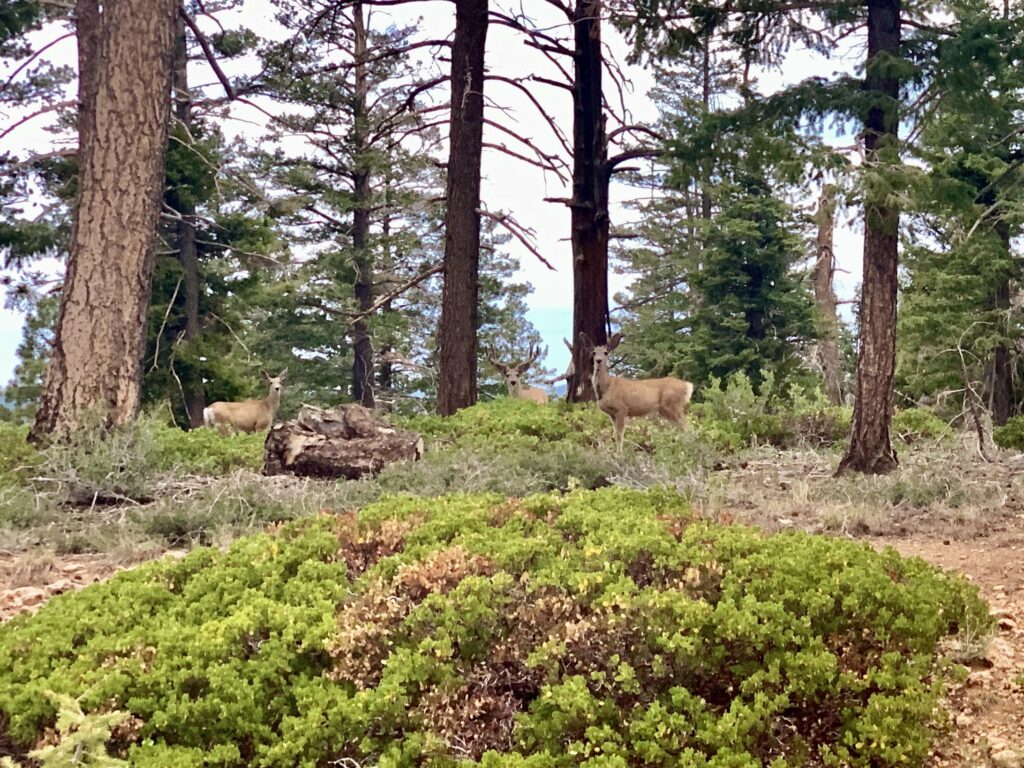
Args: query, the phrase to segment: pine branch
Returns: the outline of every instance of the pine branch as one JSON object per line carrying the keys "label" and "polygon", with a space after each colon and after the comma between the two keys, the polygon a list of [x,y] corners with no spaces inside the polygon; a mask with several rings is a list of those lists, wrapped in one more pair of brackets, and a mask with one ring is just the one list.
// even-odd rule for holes
{"label": "pine branch", "polygon": [[221,67],[209,42],[195,22],[184,9],[184,7],[179,7],[179,14],[198,41],[206,59],[224,88],[229,100],[234,101],[237,97],[237,93]]}

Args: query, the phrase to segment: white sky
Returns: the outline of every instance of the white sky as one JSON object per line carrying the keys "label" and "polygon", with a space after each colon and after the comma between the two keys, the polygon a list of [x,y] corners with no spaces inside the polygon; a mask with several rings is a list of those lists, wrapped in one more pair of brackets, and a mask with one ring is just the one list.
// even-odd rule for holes
{"label": "white sky", "polygon": [[[542,202],[545,197],[569,197],[570,187],[549,173],[492,150],[484,150],[482,195],[487,209],[511,211],[522,224],[535,230],[537,247],[558,270],[551,272],[514,239],[507,246],[521,262],[520,277],[535,286],[529,299],[530,318],[550,347],[546,365],[562,371],[569,357],[560,339],[571,335],[572,281],[568,208],[562,204]],[[550,137],[550,129],[526,98],[504,83],[489,82],[485,90],[491,117],[503,121],[523,136],[531,137],[544,151],[553,152],[558,145]],[[526,47],[513,30],[492,24],[488,37],[488,69],[513,77],[534,73],[552,75],[542,68],[549,66],[540,54]],[[852,298],[860,281],[862,237],[849,222],[857,212],[841,212],[836,231],[836,290],[841,300]],[[451,30],[453,10],[450,2],[413,4],[414,14],[397,7],[376,10],[382,15],[390,14],[398,26],[417,22],[430,38],[446,37]],[[827,75],[844,66],[841,62],[829,62],[804,50],[790,54],[782,71],[761,74],[761,88],[771,90],[814,74]],[[630,86],[625,98],[634,122],[653,121],[657,113],[647,94],[654,82],[650,74],[641,68],[621,64]],[[9,381],[16,362],[15,353],[24,319],[20,313],[5,308],[0,311],[0,384]],[[550,117],[571,140],[572,108],[570,93],[543,85],[532,85],[531,90],[544,105]],[[0,143],[0,152],[46,147],[54,137],[44,131],[45,119],[17,129]],[[265,0],[247,0],[241,23],[261,34],[274,34],[271,9]],[[621,201],[636,191],[613,183],[611,210],[613,228],[627,219]],[[621,63],[625,61],[626,45],[607,23],[602,30],[603,37]],[[68,40],[51,50],[55,58],[74,63],[74,40]],[[256,110],[237,104],[232,113],[244,120],[265,121]],[[485,142],[515,144],[493,129],[485,126]],[[626,277],[610,274],[612,295],[629,283]],[[248,131],[247,123],[241,121],[227,124],[225,131]],[[565,22],[555,13],[537,21],[551,25]],[[0,113],[0,130],[15,116]],[[818,190],[808,188],[808,202],[816,198]],[[608,82],[606,92],[614,102],[612,87]],[[551,10],[547,4],[540,4],[541,14]],[[0,66],[0,81],[6,76]]]}

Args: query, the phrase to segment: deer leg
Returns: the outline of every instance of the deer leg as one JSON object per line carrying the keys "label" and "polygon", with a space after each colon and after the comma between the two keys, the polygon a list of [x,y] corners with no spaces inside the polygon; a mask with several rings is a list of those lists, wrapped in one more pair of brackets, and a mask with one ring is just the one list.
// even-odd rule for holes
{"label": "deer leg", "polygon": [[623,449],[623,444],[624,432],[626,421],[626,416],[623,414],[616,414],[613,418],[616,440],[617,452],[621,454]]}

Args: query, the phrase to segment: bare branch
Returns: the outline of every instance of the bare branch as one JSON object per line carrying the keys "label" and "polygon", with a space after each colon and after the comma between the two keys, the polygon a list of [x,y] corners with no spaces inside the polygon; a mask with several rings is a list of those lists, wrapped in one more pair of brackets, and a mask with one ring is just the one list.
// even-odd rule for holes
{"label": "bare branch", "polygon": [[204,55],[224,89],[229,99],[233,101],[237,98],[237,92],[222,69],[208,41],[193,19],[187,14],[182,6],[179,10],[179,14],[185,23],[190,29],[202,48]]}
{"label": "bare branch", "polygon": [[0,133],[0,140],[1,140],[18,128],[33,119],[47,113],[77,104],[77,100],[69,100],[56,103],[42,108],[28,115],[9,126]]}
{"label": "bare branch", "polygon": [[75,32],[70,32],[58,37],[34,52],[21,63],[11,74],[0,88],[0,92],[6,89],[21,72],[33,61],[50,48],[64,40],[75,36]]}
{"label": "bare branch", "polygon": [[[488,79],[506,83],[516,88],[528,98],[534,106],[539,114],[547,123],[565,151],[570,155],[572,151],[572,147],[564,133],[557,125],[540,103],[534,94],[522,84],[521,79],[495,75],[490,75],[486,78]],[[537,80],[536,76],[531,76],[525,79],[532,80]],[[572,91],[568,86],[564,86],[568,90]]]}
{"label": "bare branch", "polygon": [[368,316],[374,313],[383,306],[406,291],[443,270],[444,265],[441,263],[430,268],[383,297],[376,302],[370,308],[365,311],[353,316],[349,323],[349,327]]}
{"label": "bare branch", "polygon": [[511,234],[519,240],[524,247],[537,258],[540,262],[553,271],[558,271],[550,262],[546,260],[537,248],[533,238],[533,231],[526,228],[519,224],[515,219],[504,213],[500,214],[480,209],[479,213],[501,225]]}

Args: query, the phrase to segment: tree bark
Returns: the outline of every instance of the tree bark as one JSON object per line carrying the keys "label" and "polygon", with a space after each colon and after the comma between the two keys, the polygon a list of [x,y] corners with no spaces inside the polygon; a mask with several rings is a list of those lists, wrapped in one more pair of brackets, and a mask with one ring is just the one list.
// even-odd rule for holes
{"label": "tree bark", "polygon": [[[890,439],[894,371],[898,276],[898,237],[899,211],[887,200],[869,189],[865,201],[865,226],[857,389],[850,444],[837,469],[837,475],[849,470],[879,474],[886,473],[899,466]],[[892,70],[892,61],[900,55],[900,0],[867,0],[868,50],[864,89],[873,99],[865,119],[865,146],[867,163],[877,172],[893,169],[898,161],[899,80]]]}
{"label": "tree bark", "polygon": [[[355,160],[353,175],[353,188],[354,192],[352,241],[354,257],[355,279],[354,290],[358,312],[365,313],[373,306],[373,259],[369,246],[371,194],[369,162],[368,105],[367,38],[362,3],[358,0],[352,5],[355,63],[354,72],[355,88],[354,92],[352,137]],[[375,407],[373,383],[373,347],[367,315],[363,315],[352,327],[353,350],[352,387],[353,400],[368,408]]]}
{"label": "tree bark", "polygon": [[833,185],[825,184],[822,191],[816,216],[818,226],[816,242],[816,260],[813,277],[814,292],[818,315],[819,338],[818,345],[818,357],[829,402],[835,407],[843,403],[841,368],[838,340],[839,324],[836,297],[833,289],[834,265],[833,233],[836,202],[835,197],[836,191]]}
{"label": "tree bark", "polygon": [[592,361],[583,344],[578,343],[583,332],[597,345],[606,344],[609,320],[608,303],[608,243],[609,225],[608,196],[611,170],[607,161],[607,141],[602,96],[603,53],[600,32],[601,0],[576,0],[573,18],[575,42],[573,95],[574,107],[573,192],[571,203],[571,239],[573,258],[574,293],[573,314],[573,351],[574,372],[567,382],[568,388],[567,399],[571,402],[587,402],[595,399],[591,381]]}
{"label": "tree bark", "polygon": [[76,7],[80,41],[79,132],[79,194],[61,305],[47,380],[30,437],[39,442],[47,434],[60,438],[76,427],[85,411],[98,408],[107,427],[133,420],[139,407],[146,321],[154,263],[153,241],[158,219],[163,184],[177,0],[107,0],[77,0]]}
{"label": "tree bark", "polygon": [[395,429],[364,407],[354,404],[327,410],[304,406],[296,420],[274,425],[269,432],[264,449],[264,475],[288,474],[333,479],[353,479],[378,473],[388,464],[401,461],[415,461],[423,456],[423,440],[417,433]]}
{"label": "tree bark", "polygon": [[[997,426],[1003,426],[1014,414],[1015,406],[1014,399],[1013,372],[1010,347],[1004,342],[999,342],[993,351],[993,361],[990,399],[993,423]],[[1000,325],[1000,331],[1005,335],[1008,330],[1011,295],[1010,277],[1004,274],[998,276],[993,296],[993,303]],[[1009,228],[1004,218],[996,223],[995,229],[1007,254],[1011,253],[1011,240]]]}
{"label": "tree bark", "polygon": [[[180,203],[178,212],[180,217],[175,224],[175,243],[183,275],[185,314],[185,331],[183,339],[187,342],[193,342],[199,338],[201,331],[199,319],[199,301],[200,283],[194,207]],[[192,127],[192,102],[187,79],[187,40],[184,20],[179,13],[176,17],[176,29],[172,83],[174,102],[174,113],[178,122],[187,127]],[[198,373],[183,379],[184,403],[190,427],[196,428],[204,426],[203,415],[206,402],[202,378]]]}
{"label": "tree bark", "polygon": [[441,314],[438,333],[439,375],[437,402],[438,414],[449,415],[476,402],[480,227],[480,187],[483,122],[484,55],[488,25],[488,0],[456,0],[456,25],[452,48],[450,149],[447,173],[447,205],[445,227],[444,279]]}

